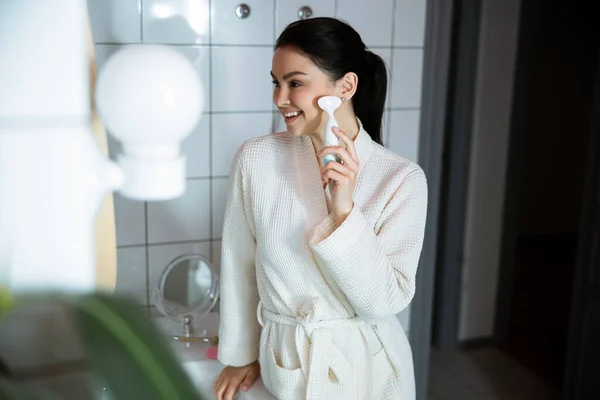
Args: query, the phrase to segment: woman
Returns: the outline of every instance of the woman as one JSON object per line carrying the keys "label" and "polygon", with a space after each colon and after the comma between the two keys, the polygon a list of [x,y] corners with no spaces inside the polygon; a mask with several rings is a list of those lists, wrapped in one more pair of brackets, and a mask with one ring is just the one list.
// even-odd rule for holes
{"label": "woman", "polygon": [[[267,389],[278,399],[414,399],[414,380],[411,351],[405,334],[395,315],[410,303],[415,290],[415,275],[422,246],[427,204],[426,179],[417,165],[381,147],[381,124],[387,84],[386,69],[381,58],[367,50],[358,33],[347,24],[332,18],[315,18],[291,23],[276,41],[271,73],[274,85],[274,102],[285,118],[287,131],[246,141],[239,150],[233,163],[222,243],[221,313],[219,360],[226,366],[214,386],[217,399],[230,399],[238,389],[247,390],[260,374]],[[324,147],[324,127],[328,116],[317,106],[317,100],[326,94],[343,98],[336,115],[341,130],[335,130],[340,146]],[[340,162],[330,161],[323,167],[323,156],[335,154]]]}

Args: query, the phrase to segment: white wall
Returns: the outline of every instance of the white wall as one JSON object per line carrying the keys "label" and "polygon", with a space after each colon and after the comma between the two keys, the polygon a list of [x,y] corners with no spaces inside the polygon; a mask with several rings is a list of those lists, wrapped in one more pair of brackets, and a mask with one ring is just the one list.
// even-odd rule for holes
{"label": "white wall", "polygon": [[[88,0],[99,67],[115,50],[132,43],[158,43],[170,45],[184,54],[195,65],[206,88],[206,113],[199,126],[182,147],[188,158],[188,190],[181,199],[160,203],[133,202],[117,195],[115,199],[118,251],[117,292],[132,294],[143,304],[154,304],[149,292],[157,285],[160,274],[169,261],[184,252],[200,252],[218,267],[220,262],[220,242],[229,167],[236,150],[244,140],[283,129],[283,124],[271,101],[272,85],[270,75],[273,42],[285,26],[296,19],[299,7],[311,6],[315,16],[334,16],[346,20],[358,30],[369,47],[384,58],[390,71],[389,93],[384,118],[385,142],[390,149],[415,161],[418,153],[419,121],[426,0],[380,0],[367,2],[360,0],[249,0],[250,16],[245,19],[236,18],[235,10],[240,1],[219,0]],[[404,327],[408,330],[409,310],[399,315]],[[113,155],[117,147],[112,143]]]}
{"label": "white wall", "polygon": [[482,3],[481,34],[479,44],[479,64],[476,91],[468,200],[466,222],[463,274],[462,279],[459,340],[467,340],[489,337],[494,331],[497,283],[499,268],[506,172],[509,136],[509,129],[517,38],[520,0],[507,0],[499,1],[489,0]]}

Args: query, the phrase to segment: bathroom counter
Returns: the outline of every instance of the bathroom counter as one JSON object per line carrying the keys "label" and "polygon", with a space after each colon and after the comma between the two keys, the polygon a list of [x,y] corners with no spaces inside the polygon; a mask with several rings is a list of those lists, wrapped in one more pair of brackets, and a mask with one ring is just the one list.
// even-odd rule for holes
{"label": "bathroom counter", "polygon": [[[213,392],[213,385],[221,372],[225,366],[218,361],[207,358],[205,353],[208,348],[212,347],[211,344],[196,342],[181,342],[172,340],[171,344],[177,356],[181,361],[185,370],[187,371],[196,387],[202,392],[207,399],[215,399]],[[194,321],[194,334],[199,335],[205,328],[207,331],[206,336],[211,337],[216,336],[218,332],[219,317],[217,313],[212,313],[204,317]],[[248,392],[240,392],[233,398],[240,400],[270,400],[275,398],[266,390],[260,377]],[[174,335],[179,335],[183,333],[182,323],[166,317],[154,317],[153,319],[158,326],[169,338]]]}

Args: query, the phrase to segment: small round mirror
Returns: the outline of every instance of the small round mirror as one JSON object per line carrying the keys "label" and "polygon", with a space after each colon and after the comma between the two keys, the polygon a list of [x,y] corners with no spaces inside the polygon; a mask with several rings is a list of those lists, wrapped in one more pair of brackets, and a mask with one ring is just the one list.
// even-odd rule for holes
{"label": "small round mirror", "polygon": [[[202,317],[213,310],[218,299],[219,283],[217,274],[212,265],[200,254],[183,254],[169,263],[162,274],[155,292],[155,303],[158,309],[166,316],[177,319],[183,318],[184,324],[184,335],[190,336],[192,327],[191,323],[192,317]],[[186,324],[191,325],[186,328]]]}

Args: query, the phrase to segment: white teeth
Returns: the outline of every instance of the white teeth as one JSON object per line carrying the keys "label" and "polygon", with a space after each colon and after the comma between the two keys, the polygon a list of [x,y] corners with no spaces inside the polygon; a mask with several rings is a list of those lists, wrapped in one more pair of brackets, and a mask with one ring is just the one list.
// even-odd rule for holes
{"label": "white teeth", "polygon": [[286,113],[283,115],[287,118],[292,117],[294,117],[298,115],[302,113],[299,111],[293,111],[295,112]]}

